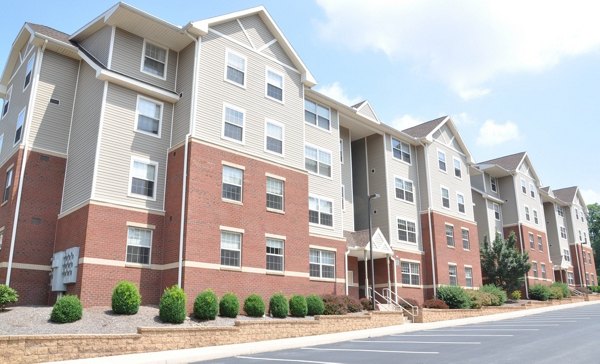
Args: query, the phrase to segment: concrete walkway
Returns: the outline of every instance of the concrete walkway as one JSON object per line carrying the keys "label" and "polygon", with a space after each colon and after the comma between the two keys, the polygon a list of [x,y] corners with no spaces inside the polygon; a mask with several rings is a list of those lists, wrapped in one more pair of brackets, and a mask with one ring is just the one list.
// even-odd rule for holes
{"label": "concrete walkway", "polygon": [[266,352],[347,341],[423,330],[434,329],[501,320],[522,317],[540,313],[590,305],[600,304],[600,301],[591,301],[529,309],[512,312],[429,323],[409,323],[402,325],[322,335],[283,339],[237,344],[167,351],[133,354],[56,362],[55,363],[99,364],[108,362],[112,364],[135,364],[142,363],[163,364],[186,363],[194,361],[210,360],[241,355],[248,355]]}

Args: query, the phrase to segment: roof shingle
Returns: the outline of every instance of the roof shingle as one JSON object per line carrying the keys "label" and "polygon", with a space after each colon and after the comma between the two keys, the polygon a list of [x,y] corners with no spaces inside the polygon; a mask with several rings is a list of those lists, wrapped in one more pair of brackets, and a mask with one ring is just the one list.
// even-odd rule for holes
{"label": "roof shingle", "polygon": [[416,138],[423,138],[427,136],[447,118],[447,116],[442,116],[442,117],[426,122],[404,130],[402,131],[405,133]]}
{"label": "roof shingle", "polygon": [[517,169],[519,165],[526,153],[523,152],[518,153],[501,157],[478,163],[478,165],[487,164],[494,164],[499,166],[505,169],[505,170],[512,171]]}
{"label": "roof shingle", "polygon": [[70,44],[69,35],[65,33],[52,28],[47,26],[31,23],[28,22],[27,25],[34,31],[41,34],[54,39],[58,41]]}
{"label": "roof shingle", "polygon": [[578,186],[574,186],[572,187],[564,188],[556,190],[553,190],[555,196],[561,200],[568,203],[572,203],[575,197],[577,190]]}

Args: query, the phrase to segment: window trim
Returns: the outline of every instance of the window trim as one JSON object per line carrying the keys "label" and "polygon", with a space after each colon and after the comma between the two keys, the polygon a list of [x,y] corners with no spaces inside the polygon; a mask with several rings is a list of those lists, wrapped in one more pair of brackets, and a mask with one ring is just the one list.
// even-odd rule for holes
{"label": "window trim", "polygon": [[[438,149],[437,150],[437,161],[438,169],[439,171],[444,173],[447,174],[447,156],[445,151]],[[440,158],[443,154],[443,158],[444,168],[443,170],[440,165],[441,160]]]}
{"label": "window trim", "polygon": [[[394,199],[405,202],[410,204],[415,205],[416,201],[415,200],[416,193],[415,192],[415,185],[413,181],[409,179],[400,177],[396,175],[394,175]],[[411,201],[397,197],[396,190],[398,188],[396,185],[396,181],[398,180],[402,181],[404,194],[406,197],[406,189],[404,189],[404,183],[407,182],[411,183],[412,187],[412,191],[409,193],[412,193],[412,201]]]}
{"label": "window trim", "polygon": [[[150,226],[143,227],[137,224],[127,223],[126,226],[127,230],[125,257],[125,262],[126,266],[130,266],[137,265],[145,267],[151,266],[152,262],[152,252],[154,233],[154,228]],[[129,230],[132,229],[146,230],[150,231],[150,242],[148,258],[148,263],[129,262],[127,259],[127,250],[129,246]],[[133,246],[142,247],[137,245],[130,245]]]}
{"label": "window trim", "polygon": [[[142,51],[141,60],[140,72],[151,76],[164,81],[167,79],[168,66],[169,54],[169,48],[162,46],[157,43],[152,41],[148,41],[148,40],[144,38],[143,43],[143,47]],[[144,68],[146,56],[146,49],[147,43],[151,44],[151,45],[164,50],[165,51],[164,72],[162,77],[147,71]],[[158,62],[158,60],[152,59]]]}
{"label": "window trim", "polygon": [[[567,230],[565,226],[560,225],[559,228],[559,232],[560,238],[565,239],[569,238],[568,237]],[[564,231],[564,235],[563,237],[563,233]]]}
{"label": "window trim", "polygon": [[[14,184],[14,164],[13,164],[7,168],[5,174],[5,183],[3,191],[3,195],[2,204],[3,205],[9,201],[10,199],[11,191]],[[9,173],[10,171],[10,184],[8,183],[9,179],[8,177]],[[9,191],[8,193],[6,192]]]}
{"label": "window trim", "polygon": [[[331,108],[310,99],[304,98],[303,109],[304,113],[303,117],[305,123],[322,131],[327,131],[325,132],[331,133],[332,127],[332,120],[331,114],[332,116]],[[319,126],[318,117],[318,107],[320,106],[323,108],[328,110],[328,128],[326,129]],[[307,101],[311,103],[315,104],[316,111],[315,118],[315,125],[306,120],[306,111],[307,113],[306,104]],[[311,113],[313,111],[307,111]]]}
{"label": "window trim", "polygon": [[[225,52],[224,75],[224,81],[239,87],[243,89],[247,89],[247,73],[248,61],[246,56],[229,48],[226,48]],[[229,62],[228,62],[230,53],[244,60],[244,70],[243,68],[244,81],[242,85],[228,78],[228,72]],[[236,67],[235,69],[239,71]]]}
{"label": "window trim", "polygon": [[[455,237],[454,226],[453,224],[445,223],[445,235],[447,247],[455,248],[456,246],[456,241]],[[449,237],[448,232],[448,228],[449,226],[452,230],[452,245],[448,243],[448,239]]]}
{"label": "window trim", "polygon": [[539,220],[538,211],[536,209],[532,209],[533,221],[536,225],[539,224]]}
{"label": "window trim", "polygon": [[537,235],[537,246],[538,250],[543,252],[543,237],[541,235]]}
{"label": "window trim", "polygon": [[[453,165],[454,177],[460,180],[462,180],[462,161],[458,158],[454,156],[453,157]],[[456,162],[460,163],[459,164],[459,169],[458,169],[460,176],[457,176],[456,173],[457,169],[456,166]]]}
{"label": "window trim", "polygon": [[[465,279],[465,286],[469,288],[473,288],[473,267],[469,265],[464,265]],[[470,278],[469,275],[467,273],[467,270],[470,270]],[[470,285],[469,282],[469,278],[470,280]]]}
{"label": "window trim", "polygon": [[[448,271],[449,285],[459,286],[458,285],[458,271],[457,264],[453,263],[448,263]],[[455,269],[455,273],[454,275],[450,274],[452,273],[450,267],[454,267]],[[456,278],[455,279],[455,283],[453,285],[452,282],[452,277]]]}
{"label": "window trim", "polygon": [[[416,220],[414,220],[397,216],[396,219],[396,233],[397,241],[400,243],[413,245],[417,245],[418,243],[418,226]],[[399,236],[399,230],[400,230],[398,226],[400,220],[406,222],[406,228],[407,226],[406,233],[407,239],[408,239],[409,234],[408,225],[409,222],[413,224],[414,224],[415,228],[414,235],[415,233],[415,242],[410,242],[412,241],[406,240],[401,240]]]}
{"label": "window trim", "polygon": [[[337,273],[336,271],[337,267],[337,251],[335,250],[324,249],[313,247],[309,247],[309,279],[328,280],[335,281]],[[333,277],[323,277],[323,266],[324,265],[322,257],[322,252],[332,253],[334,258],[333,271]],[[312,263],[310,260],[310,254],[312,250],[319,252],[319,263]],[[319,264],[319,276],[311,276],[310,264]],[[326,264],[328,267],[332,265]]]}
{"label": "window trim", "polygon": [[535,244],[535,237],[533,233],[529,232],[528,234],[529,242],[529,248],[535,250],[536,245]]}
{"label": "window trim", "polygon": [[[268,244],[267,246],[269,240],[276,240],[282,242],[283,245],[281,249],[282,249],[282,253],[280,255],[278,254],[267,253],[265,249],[265,268],[267,272],[271,272],[284,273],[285,271],[285,239],[282,237],[275,237],[269,234],[265,234],[265,248],[268,248]],[[269,269],[267,263],[267,259],[266,259],[269,255],[274,256],[281,256],[281,259],[282,269],[280,270]]]}
{"label": "window trim", "polygon": [[[502,217],[502,212],[499,204],[494,202],[492,202],[492,208],[494,212],[494,217],[496,221],[501,221]],[[496,217],[496,212],[498,213],[498,217]],[[496,209],[497,207],[497,211]]]}
{"label": "window trim", "polygon": [[[23,92],[25,92],[33,80],[33,72],[34,68],[35,58],[34,56],[31,56],[28,61],[26,67],[25,75],[24,77],[24,81]],[[31,75],[29,79],[29,81],[27,81],[27,77],[31,72]]]}
{"label": "window trim", "polygon": [[541,278],[543,279],[547,279],[547,274],[546,267],[545,263],[541,263],[540,266]]}
{"label": "window trim", "polygon": [[[278,71],[271,67],[267,66],[266,68],[265,66],[265,96],[266,98],[277,102],[283,104],[285,104],[285,78],[283,73]],[[268,90],[269,80],[268,76],[269,72],[271,72],[281,77],[281,85],[282,99],[280,100],[275,98],[268,95]],[[275,87],[279,87],[274,85],[273,85]]]}
{"label": "window trim", "polygon": [[[265,204],[267,211],[271,211],[281,213],[285,212],[285,180],[271,176],[266,176],[265,183],[266,183],[265,187],[265,194],[266,202]],[[268,206],[268,194],[269,196],[268,187],[268,183],[269,179],[272,179],[278,181],[282,183],[282,192],[281,196],[282,208],[280,209],[275,208],[271,207]]]}
{"label": "window trim", "polygon": [[[138,94],[136,100],[136,106],[134,128],[135,132],[151,136],[160,139],[162,134],[162,125],[164,110],[164,103],[160,101],[143,96]],[[144,130],[139,129],[139,118],[140,114],[139,109],[139,104],[140,100],[144,100],[152,103],[160,107],[160,114],[158,122],[158,135]]]}
{"label": "window trim", "polygon": [[[459,192],[457,192],[456,195],[457,202],[457,206],[458,212],[461,214],[465,214],[466,216],[466,204],[465,195]],[[463,203],[462,202],[463,210],[464,211],[460,211],[460,207],[461,205],[459,200],[459,196],[462,197]]]}
{"label": "window trim", "polygon": [[[7,98],[4,98],[4,102],[2,106],[2,115],[0,116],[0,120],[3,120],[9,112],[10,110],[11,99],[12,97],[13,85],[11,85],[8,89],[6,94]],[[6,112],[5,110],[6,107]]]}
{"label": "window trim", "polygon": [[344,142],[343,138],[340,137],[339,139],[340,155],[340,164],[344,164]]}
{"label": "window trim", "polygon": [[527,181],[523,178],[520,179],[521,185],[521,192],[526,195],[528,195],[527,186]]}
{"label": "window trim", "polygon": [[528,205],[524,205],[525,218],[527,222],[528,221],[531,222],[531,217],[530,210]]}
{"label": "window trim", "polygon": [[[463,250],[470,251],[471,249],[470,232],[468,228],[462,227],[461,228],[461,239],[463,247]],[[466,231],[467,233],[467,238],[468,248],[465,248],[465,241],[463,233]]]}
{"label": "window trim", "polygon": [[[17,117],[17,120],[15,126],[15,130],[13,147],[17,146],[19,144],[24,140],[26,112],[26,107],[24,107],[19,113]],[[16,139],[17,135],[17,131],[20,129],[21,130],[19,135],[19,139],[18,140]]]}
{"label": "window trim", "polygon": [[530,182],[529,185],[529,194],[531,198],[535,198],[536,197],[535,186],[534,184]]}
{"label": "window trim", "polygon": [[[222,114],[221,137],[221,139],[233,142],[239,144],[245,145],[246,123],[246,110],[228,103],[223,102]],[[225,124],[228,123],[235,126],[239,126],[232,123],[226,120],[226,109],[229,109],[242,113],[242,140],[238,140],[234,138],[229,137],[225,135]]]}
{"label": "window trim", "polygon": [[[305,169],[309,174],[329,179],[333,179],[333,175],[334,169],[333,171],[334,164],[333,159],[333,155],[331,151],[327,149],[319,147],[313,144],[305,143],[304,146],[304,159]],[[317,150],[317,172],[309,171],[311,170],[306,169],[306,157],[307,159],[306,148],[308,147]],[[331,175],[330,176],[324,175],[319,173],[320,169],[320,163],[319,156],[320,152],[329,154],[330,164],[329,163]]]}
{"label": "window trim", "polygon": [[[243,241],[244,231],[242,230],[225,228],[220,226],[219,233],[220,240],[219,243],[219,264],[221,268],[237,269],[241,269],[242,265],[242,255]],[[240,237],[239,244],[239,249],[236,251],[239,251],[239,265],[235,266],[231,265],[222,264],[222,251],[223,249],[222,244],[223,232],[237,235]],[[226,250],[235,251],[230,249],[224,249]]]}
{"label": "window trim", "polygon": [[[450,192],[449,188],[448,188],[444,186],[440,186],[440,195],[442,204],[442,208],[450,210],[451,208]],[[444,206],[444,195],[443,191],[446,190],[448,193],[448,207]]]}
{"label": "window trim", "polygon": [[496,194],[500,193],[498,191],[498,180],[496,177],[490,176],[490,189],[491,191],[496,193]]}
{"label": "window trim", "polygon": [[[412,165],[412,149],[410,144],[402,141],[392,136],[391,137],[391,145],[392,157],[393,159],[401,162],[406,164],[410,166]],[[403,159],[402,148],[403,144],[404,145],[408,146],[408,150],[409,160],[411,161],[408,162]],[[398,150],[394,147],[394,141],[398,142],[400,146],[400,152],[401,158],[396,157],[394,151],[394,150]]]}
{"label": "window trim", "polygon": [[[277,121],[267,118],[265,118],[264,128],[264,151],[267,153],[282,157],[285,156],[285,125]],[[281,153],[274,151],[268,149],[268,124],[272,124],[276,126],[281,128],[281,135],[282,135],[281,139],[282,149]]]}
{"label": "window trim", "polygon": [[[401,278],[400,283],[402,287],[420,287],[422,286],[421,275],[421,263],[418,261],[402,259],[400,261],[400,273]],[[409,276],[409,281],[412,282],[412,281],[411,277],[416,276],[418,279],[419,284],[415,285],[411,283],[407,284],[403,283],[403,275],[406,274]],[[408,265],[409,272],[405,274],[402,270],[402,264],[405,263]],[[419,273],[417,274],[413,273],[413,271],[411,265],[414,264],[418,266],[418,269]]]}
{"label": "window trim", "polygon": [[[156,201],[158,186],[158,175],[159,163],[143,157],[132,156],[131,158],[129,171],[128,192],[128,197],[146,200],[152,201]],[[133,193],[131,191],[133,179],[133,168],[135,162],[143,163],[147,165],[153,165],[155,169],[154,172],[154,178],[153,180],[154,184],[153,195],[152,197],[144,195]]]}
{"label": "window trim", "polygon": [[[221,168],[221,194],[220,192],[221,197],[221,201],[234,203],[239,204],[243,204],[244,190],[244,179],[245,169],[238,166],[232,165],[228,163],[222,163]],[[234,169],[242,172],[242,178],[240,188],[240,199],[238,200],[227,198],[223,196],[223,190],[225,185],[224,178],[224,169],[227,168]],[[235,185],[231,184],[227,183],[230,185],[237,186]]]}
{"label": "window trim", "polygon": [[539,278],[538,270],[538,266],[537,261],[532,261],[532,265],[531,270],[533,277],[537,279],[538,278]]}
{"label": "window trim", "polygon": [[[333,199],[326,198],[318,195],[310,194],[309,194],[307,203],[308,202],[310,204],[310,198],[314,198],[318,200],[319,211],[318,209],[317,211],[319,214],[319,223],[314,223],[309,221],[309,226],[320,227],[320,228],[331,229],[335,229],[335,216],[334,203]],[[331,207],[332,225],[326,225],[321,223],[321,217],[320,204],[321,200],[331,203]],[[309,215],[310,213],[310,206],[309,207]]]}

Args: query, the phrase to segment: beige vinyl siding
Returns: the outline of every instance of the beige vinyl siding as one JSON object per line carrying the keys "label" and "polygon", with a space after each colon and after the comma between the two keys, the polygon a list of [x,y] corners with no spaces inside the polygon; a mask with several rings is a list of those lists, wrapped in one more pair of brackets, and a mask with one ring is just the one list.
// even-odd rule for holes
{"label": "beige vinyl siding", "polygon": [[252,47],[248,39],[237,20],[236,20],[216,25],[211,27],[216,31],[233,39],[249,47]]}
{"label": "beige vinyl siding", "polygon": [[[340,126],[340,137],[343,141],[343,164],[341,165],[342,181],[342,186],[343,184],[345,189],[343,219],[343,229],[349,231],[354,231],[354,210],[353,197],[352,174],[352,161],[350,133],[349,129]],[[339,153],[337,156],[337,160],[339,160]]]}
{"label": "beige vinyl siding", "polygon": [[104,83],[95,79],[95,71],[82,61],[80,71],[72,123],[71,128],[62,205],[62,213],[90,199],[91,195],[95,157],[103,95]]}
{"label": "beige vinyl siding", "polygon": [[81,46],[105,66],[108,66],[108,62],[110,50],[110,46],[112,35],[112,26],[105,26],[99,30],[91,35],[87,38],[80,42]]}
{"label": "beige vinyl siding", "polygon": [[502,211],[503,223],[505,226],[510,225],[515,225],[519,222],[518,218],[520,214],[521,219],[524,220],[523,211],[521,211],[517,215],[517,206],[521,206],[517,202],[517,197],[514,193],[518,192],[517,195],[521,192],[514,189],[516,188],[520,188],[520,185],[516,185],[512,175],[507,177],[499,178],[498,180],[499,186],[501,193],[501,198],[505,201],[502,207]]}
{"label": "beige vinyl siding", "polygon": [[[581,218],[583,212],[582,205],[584,202],[579,199],[576,194],[575,200],[572,205],[570,209],[566,208],[564,209],[569,211],[571,224],[573,237],[570,241],[579,243],[579,232],[581,229],[582,235],[582,243],[583,241],[583,232],[587,234],[588,248],[590,243],[589,235],[589,231],[587,221],[582,223]],[[579,212],[579,219],[576,218],[575,209],[576,207]]]}
{"label": "beige vinyl siding", "polygon": [[255,49],[259,49],[260,48],[275,38],[270,32],[266,26],[262,21],[258,15],[252,15],[247,17],[241,18],[239,19],[243,26]]}
{"label": "beige vinyl siding", "polygon": [[182,50],[179,55],[179,59],[177,85],[177,93],[181,95],[180,99],[174,106],[174,114],[172,136],[172,146],[180,143],[184,141],[185,135],[189,132],[191,117],[191,105],[193,86],[193,80],[195,48],[195,43],[192,43]]}
{"label": "beige vinyl siding", "polygon": [[[556,265],[562,265],[563,261],[562,253],[564,249],[569,249],[568,240],[560,237],[560,226],[567,228],[563,217],[558,216],[556,209],[556,205],[549,202],[544,204],[544,213],[547,220],[547,237],[550,255],[553,263]],[[567,261],[563,263],[570,264]]]}
{"label": "beige vinyl siding", "polygon": [[390,196],[387,188],[386,175],[386,167],[384,139],[383,135],[374,134],[367,137],[368,173],[369,183],[369,191],[368,195],[378,193],[382,197],[372,200],[372,225],[373,229],[380,228],[386,239],[390,242],[390,234],[388,210],[388,205]]}
{"label": "beige vinyl siding", "polygon": [[361,108],[360,109],[358,113],[368,118],[375,120],[377,120],[377,118],[373,110],[370,106],[369,104],[368,104]]}
{"label": "beige vinyl siding", "polygon": [[287,55],[281,46],[278,42],[275,42],[275,43],[271,45],[263,50],[263,53],[289,66],[294,67],[293,63],[289,57]]}
{"label": "beige vinyl siding", "polygon": [[[32,147],[59,153],[66,154],[70,127],[71,119],[79,62],[50,51],[45,51],[43,59],[29,136],[29,142]],[[50,102],[51,98],[59,101],[58,105]]]}
{"label": "beige vinyl siding", "polygon": [[352,168],[353,190],[354,219],[355,227],[355,231],[363,230],[368,228],[367,200],[368,192],[366,143],[366,139],[364,138],[352,142]]}
{"label": "beige vinyl siding", "polygon": [[[428,184],[428,172],[433,168],[429,162],[426,162],[425,147],[417,146],[413,148],[416,156],[412,159],[416,160],[416,164],[418,167],[418,174],[419,184],[420,188],[416,192],[420,201],[420,205],[418,206],[421,212],[426,211],[429,206],[429,193],[428,188],[432,188],[432,186]],[[432,148],[429,146],[427,152],[431,153]],[[437,161],[435,165],[435,168],[437,168]]]}
{"label": "beige vinyl siding", "polygon": [[[138,94],[119,86],[109,84],[104,113],[100,150],[98,161],[96,184],[94,192],[95,199],[111,202],[124,203],[136,207],[163,210],[165,169],[170,136],[170,121],[172,109],[172,105],[167,103],[163,104],[163,115],[161,129],[161,138],[141,133],[135,131],[137,98]],[[158,163],[157,181],[155,181],[155,201],[128,196],[131,161],[132,156],[138,157]]]}
{"label": "beige vinyl siding", "polygon": [[[128,76],[168,90],[174,91],[177,62],[177,53],[169,49],[167,63],[165,68],[166,72],[166,80],[141,72],[144,39],[138,36],[118,28],[116,28],[112,58],[111,69],[117,72],[122,73]],[[164,45],[153,42],[150,38],[148,41],[162,47],[169,48]]]}
{"label": "beige vinyl siding", "polygon": [[[196,110],[196,122],[194,136],[206,141],[281,164],[304,170],[304,135],[303,130],[304,100],[300,74],[281,66],[254,52],[250,51],[227,39],[210,32],[202,41],[200,62],[197,86],[198,92]],[[245,110],[244,145],[222,138],[224,102]],[[226,49],[230,49],[247,57],[246,89],[224,80]],[[284,125],[284,156],[265,152],[265,119],[269,119]],[[284,75],[284,103],[277,102],[265,96],[266,65]],[[337,143],[337,129],[326,135]],[[332,150],[337,153],[337,145]]]}
{"label": "beige vinyl siding", "polygon": [[[526,161],[515,176],[515,182],[517,200],[521,222],[526,225],[539,231],[546,232],[543,207],[539,193],[539,190],[535,186],[535,197],[531,197],[530,192],[530,183],[537,187],[537,181],[527,173],[522,170],[526,163]],[[521,188],[521,179],[526,180],[527,194],[522,193]],[[524,209],[526,205],[529,207],[530,213],[530,221],[526,220]],[[535,224],[533,210],[537,210],[539,223]]]}
{"label": "beige vinyl siding", "polygon": [[492,216],[490,216],[490,212],[491,202],[486,201],[479,192],[473,192],[472,197],[474,204],[474,212],[475,220],[477,224],[478,228],[478,238],[480,243],[483,245],[484,237],[488,237],[490,241],[493,240],[494,232],[492,228],[492,223],[494,218],[492,209]]}

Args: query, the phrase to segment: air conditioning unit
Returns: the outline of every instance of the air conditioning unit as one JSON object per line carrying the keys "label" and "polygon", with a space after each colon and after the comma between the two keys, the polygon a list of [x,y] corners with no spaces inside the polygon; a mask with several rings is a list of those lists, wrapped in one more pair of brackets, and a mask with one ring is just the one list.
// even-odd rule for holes
{"label": "air conditioning unit", "polygon": [[79,257],[79,247],[75,247],[54,253],[51,263],[52,272],[51,273],[51,288],[53,292],[62,292],[66,291],[66,284],[76,283]]}

